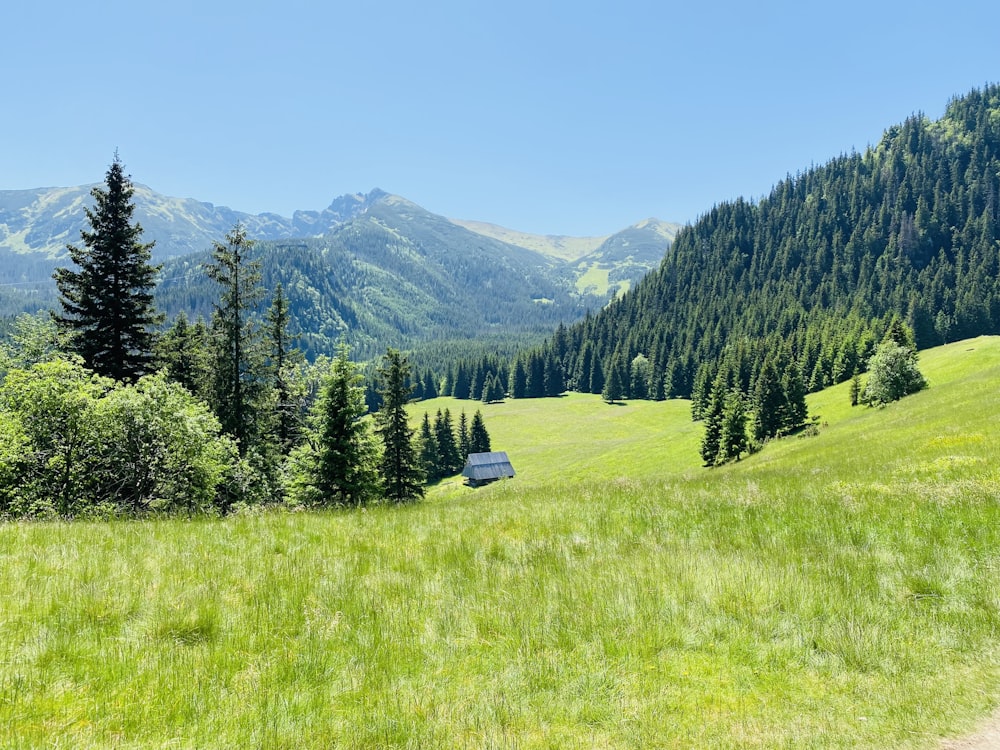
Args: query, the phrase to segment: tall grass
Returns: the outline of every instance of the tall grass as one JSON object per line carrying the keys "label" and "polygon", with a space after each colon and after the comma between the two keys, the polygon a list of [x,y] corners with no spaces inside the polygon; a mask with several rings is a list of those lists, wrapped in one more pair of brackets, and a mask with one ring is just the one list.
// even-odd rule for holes
{"label": "tall grass", "polygon": [[931,388],[883,410],[849,409],[845,387],[818,394],[809,405],[828,425],[815,437],[777,441],[749,460],[711,471],[698,468],[699,428],[689,422],[686,403],[607,405],[594,397],[500,404],[483,410],[496,448],[510,452],[518,478],[477,491],[444,481],[421,506],[326,514],[276,513],[215,520],[6,525],[0,534],[0,747],[413,747],[933,747],[939,737],[962,731],[1000,700],[1000,520],[995,392],[1000,380],[1000,342],[984,338],[923,355]]}

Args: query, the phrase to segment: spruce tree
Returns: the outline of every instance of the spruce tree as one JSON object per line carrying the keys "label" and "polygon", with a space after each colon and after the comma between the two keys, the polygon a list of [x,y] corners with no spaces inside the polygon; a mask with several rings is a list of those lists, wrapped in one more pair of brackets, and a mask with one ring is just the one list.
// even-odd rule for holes
{"label": "spruce tree", "polygon": [[726,397],[723,408],[719,444],[719,456],[723,461],[734,460],[738,461],[742,453],[748,451],[747,429],[747,418],[743,394],[738,389],[732,389]]}
{"label": "spruce tree", "polygon": [[754,413],[753,424],[753,434],[756,441],[763,441],[778,435],[782,428],[782,419],[785,401],[785,395],[772,360],[769,358],[764,361],[754,393],[753,406]]}
{"label": "spruce tree", "polygon": [[313,506],[360,506],[378,497],[378,477],[376,469],[376,450],[365,417],[367,409],[364,399],[363,379],[350,359],[348,347],[341,343],[337,355],[324,379],[320,395],[310,412],[308,439],[305,444],[293,452],[290,460],[291,488],[289,493],[292,500]]}
{"label": "spruce tree", "polygon": [[464,410],[461,413],[458,426],[458,438],[459,454],[463,465],[470,452],[471,438],[468,418]]}
{"label": "spruce tree", "polygon": [[707,407],[702,415],[705,427],[700,453],[705,466],[713,466],[718,463],[722,441],[722,425],[725,406],[725,398],[728,386],[725,377],[720,374],[711,389]]}
{"label": "spruce tree", "polygon": [[426,481],[431,482],[437,481],[441,476],[438,470],[438,445],[431,424],[428,412],[424,412],[420,430],[420,459],[426,477]]}
{"label": "spruce tree", "polygon": [[155,310],[152,292],[159,267],[150,265],[152,243],[141,243],[142,227],[132,220],[134,189],[117,153],[105,177],[105,187],[94,187],[91,192],[96,206],[85,209],[91,231],[81,230],[82,246],[67,245],[67,250],[78,271],[60,267],[54,272],[62,313],[55,316],[58,325],[71,334],[72,347],[83,357],[86,366],[99,374],[125,382],[133,382],[149,370],[152,361],[154,337],[153,328],[163,321]]}
{"label": "spruce tree", "polygon": [[623,388],[618,367],[613,365],[609,368],[609,372],[602,394],[602,398],[610,404],[614,404],[618,400],[622,399],[623,393]]}
{"label": "spruce tree", "polygon": [[404,356],[397,350],[389,348],[377,373],[382,404],[375,416],[376,431],[382,441],[383,451],[380,472],[383,479],[386,497],[392,502],[401,503],[422,498],[424,477],[417,451],[414,445],[414,430],[409,426],[406,408],[410,395],[410,390],[406,385],[410,370],[410,365]]}
{"label": "spruce tree", "polygon": [[214,242],[211,262],[203,266],[207,275],[222,287],[220,299],[214,306],[212,330],[216,346],[216,362],[214,374],[214,409],[225,431],[238,441],[240,455],[244,457],[262,432],[261,417],[265,416],[259,407],[266,389],[259,328],[251,316],[263,296],[259,262],[248,262],[246,257],[253,245],[242,225],[238,224],[225,236],[225,243]]}
{"label": "spruce tree", "polygon": [[202,401],[208,402],[210,398],[212,377],[212,353],[208,328],[201,318],[192,326],[185,313],[181,310],[172,326],[159,337],[156,346],[156,367],[165,370],[169,379],[181,385]]}
{"label": "spruce tree", "polygon": [[808,411],[806,401],[806,388],[802,378],[801,371],[796,363],[792,362],[786,370],[782,379],[782,388],[784,393],[785,401],[782,411],[782,432],[786,434],[797,430],[805,424],[808,416]]}
{"label": "spruce tree", "polygon": [[287,455],[300,438],[302,426],[301,411],[304,394],[296,385],[294,374],[295,367],[303,362],[304,357],[295,345],[295,337],[289,333],[291,318],[287,299],[280,281],[276,286],[271,306],[266,317],[271,378],[275,397],[275,418],[274,433],[281,454]]}
{"label": "spruce tree", "polygon": [[478,409],[472,419],[470,435],[470,444],[469,453],[485,453],[491,451],[491,442],[481,413]]}
{"label": "spruce tree", "polygon": [[527,375],[523,359],[519,357],[516,361],[510,376],[509,392],[512,398],[517,399],[522,399],[526,397],[527,393]]}
{"label": "spruce tree", "polygon": [[449,476],[460,470],[462,462],[449,409],[438,411],[434,423],[434,433],[437,445],[439,471],[442,476]]}

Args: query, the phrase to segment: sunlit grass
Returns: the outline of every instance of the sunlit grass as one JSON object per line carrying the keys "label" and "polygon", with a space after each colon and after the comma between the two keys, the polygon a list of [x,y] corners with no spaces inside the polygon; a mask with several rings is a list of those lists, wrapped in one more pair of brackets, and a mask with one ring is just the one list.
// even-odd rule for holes
{"label": "sunlit grass", "polygon": [[[218,520],[17,524],[0,527],[0,747],[357,747],[934,747],[939,737],[961,732],[1000,701],[1000,483],[994,394],[1000,384],[1000,341],[979,339],[921,355],[932,388],[882,410],[850,409],[845,385],[810,398],[810,410],[826,423],[817,436],[770,443],[762,453],[710,472],[699,467],[700,427],[690,422],[687,402],[606,404],[591,396],[481,406],[496,449],[509,451],[518,478],[477,491],[444,481],[420,506],[327,514],[271,513]],[[478,405],[442,399],[423,408],[473,412]]]}

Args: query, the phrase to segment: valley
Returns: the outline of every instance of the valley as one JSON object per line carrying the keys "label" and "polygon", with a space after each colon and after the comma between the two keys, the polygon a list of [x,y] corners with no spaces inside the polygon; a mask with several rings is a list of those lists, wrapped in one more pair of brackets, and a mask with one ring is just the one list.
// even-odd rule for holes
{"label": "valley", "polygon": [[[941,738],[963,733],[991,711],[997,691],[1000,553],[995,398],[1000,376],[1000,338],[983,337],[924,352],[920,361],[931,388],[883,409],[850,408],[845,384],[809,396],[809,409],[823,424],[816,436],[775,441],[750,458],[706,472],[697,465],[698,427],[690,422],[687,400],[608,405],[591,395],[484,405],[495,448],[508,451],[519,476],[477,491],[443,479],[420,505],[329,513],[252,511],[230,518],[138,522],[10,523],[0,527],[0,552],[4,556],[0,738],[14,746],[135,747],[175,743],[201,747],[548,746],[937,747]],[[443,399],[413,405],[413,418],[427,408],[464,403]]]}

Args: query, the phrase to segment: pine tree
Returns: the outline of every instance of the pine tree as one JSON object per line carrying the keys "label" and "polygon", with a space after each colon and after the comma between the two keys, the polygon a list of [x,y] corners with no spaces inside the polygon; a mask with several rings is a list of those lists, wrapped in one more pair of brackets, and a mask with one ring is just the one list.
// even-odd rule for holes
{"label": "pine tree", "polygon": [[159,266],[150,266],[152,243],[140,243],[142,229],[138,222],[132,223],[134,189],[117,153],[105,177],[105,188],[95,187],[90,191],[96,206],[85,209],[91,231],[81,231],[82,247],[67,245],[69,256],[80,271],[57,268],[54,277],[59,291],[62,313],[55,318],[61,328],[71,333],[73,347],[82,356],[87,367],[102,375],[124,382],[133,382],[150,369],[154,339],[153,328],[164,320],[155,310],[152,292]]}
{"label": "pine tree", "polygon": [[438,410],[434,423],[434,433],[437,447],[438,457],[437,467],[441,476],[449,476],[457,472],[461,467],[462,462],[455,436],[453,424],[449,409]]}
{"label": "pine tree", "polygon": [[287,299],[280,281],[276,286],[271,306],[267,314],[267,336],[269,347],[271,377],[275,396],[275,436],[280,452],[286,456],[300,439],[302,426],[301,411],[304,394],[295,385],[294,368],[303,362],[304,357],[294,344],[295,338],[288,333],[291,318]]}
{"label": "pine tree", "polygon": [[589,386],[589,392],[593,394],[602,394],[605,387],[606,381],[602,364],[601,359],[595,355],[591,372],[591,378]]}
{"label": "pine tree", "polygon": [[702,415],[704,421],[705,429],[700,451],[705,466],[715,466],[719,459],[722,437],[722,425],[725,406],[725,400],[728,384],[724,376],[720,373],[711,389],[708,404]]}
{"label": "pine tree", "polygon": [[225,236],[226,243],[214,242],[212,261],[204,266],[207,275],[222,287],[220,299],[214,306],[212,329],[216,342],[216,365],[214,375],[214,409],[225,431],[238,441],[240,455],[245,456],[262,432],[261,418],[265,416],[259,408],[266,390],[259,328],[250,315],[263,297],[259,262],[247,262],[246,257],[253,244],[242,225],[238,224]]}
{"label": "pine tree", "polygon": [[428,482],[437,481],[441,476],[438,470],[438,446],[430,421],[429,414],[424,412],[420,430],[420,457],[422,466]]}
{"label": "pine tree", "polygon": [[434,376],[432,371],[428,369],[425,374],[423,382],[423,395],[425,399],[433,399],[439,397],[439,390]]}
{"label": "pine tree", "polygon": [[743,394],[738,389],[732,389],[726,397],[724,404],[721,425],[719,445],[719,456],[723,461],[734,460],[738,461],[742,453],[748,450],[747,430],[747,418]]}
{"label": "pine tree", "polygon": [[512,398],[517,399],[525,398],[527,394],[527,375],[523,360],[519,357],[516,361],[510,377],[509,392]]}
{"label": "pine tree", "polygon": [[801,371],[796,363],[792,362],[786,370],[782,379],[782,389],[784,393],[785,401],[782,411],[781,430],[786,434],[797,430],[805,424],[808,416],[808,411],[806,401],[806,388],[802,378]]}
{"label": "pine tree", "polygon": [[414,443],[414,430],[409,427],[406,407],[411,391],[405,386],[410,372],[410,364],[399,351],[389,348],[378,370],[379,391],[383,403],[375,415],[376,431],[383,443],[383,453],[380,469],[386,495],[391,502],[401,503],[422,498],[424,477]]}
{"label": "pine tree", "polygon": [[469,453],[485,453],[491,451],[491,442],[481,413],[478,409],[472,419],[470,434],[470,444]]}
{"label": "pine tree", "polygon": [[609,373],[602,394],[602,398],[611,405],[622,398],[623,394],[623,389],[618,367],[612,365],[609,369]]}
{"label": "pine tree", "polygon": [[290,495],[292,500],[308,505],[360,506],[378,497],[377,452],[364,417],[368,411],[364,399],[363,379],[349,358],[349,348],[341,343],[337,356],[324,379],[320,396],[310,412],[310,425],[307,443],[293,452],[290,462],[291,486]]}
{"label": "pine tree", "polygon": [[468,417],[463,409],[460,416],[458,428],[458,440],[459,454],[463,464],[470,452],[471,438]]}
{"label": "pine tree", "polygon": [[201,318],[192,326],[185,313],[181,310],[172,326],[159,337],[156,346],[156,367],[166,370],[168,379],[181,385],[198,398],[206,402],[210,400],[212,376],[212,353],[208,328]]}
{"label": "pine tree", "polygon": [[543,386],[544,396],[549,397],[557,397],[565,391],[565,381],[561,364],[554,354],[550,354],[545,358],[544,365]]}
{"label": "pine tree", "polygon": [[493,399],[495,389],[494,386],[494,378],[491,372],[487,376],[483,384],[481,391],[481,401],[484,403],[490,403]]}
{"label": "pine tree", "polygon": [[785,401],[785,395],[772,360],[768,357],[763,364],[754,393],[753,406],[754,413],[753,424],[753,434],[756,441],[763,441],[778,435],[782,428],[782,419]]}

